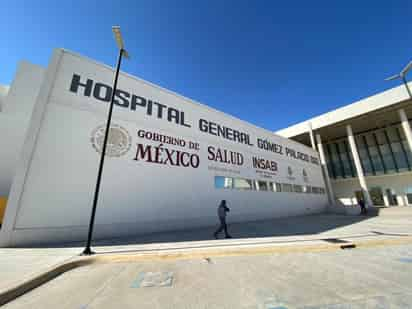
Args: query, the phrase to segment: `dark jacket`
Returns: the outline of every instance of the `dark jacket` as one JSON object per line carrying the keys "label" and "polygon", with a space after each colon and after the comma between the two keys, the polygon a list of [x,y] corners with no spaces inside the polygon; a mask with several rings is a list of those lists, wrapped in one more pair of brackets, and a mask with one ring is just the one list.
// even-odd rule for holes
{"label": "dark jacket", "polygon": [[230,211],[230,210],[226,205],[222,204],[220,204],[218,208],[218,214],[219,218],[224,218],[226,217],[226,213]]}

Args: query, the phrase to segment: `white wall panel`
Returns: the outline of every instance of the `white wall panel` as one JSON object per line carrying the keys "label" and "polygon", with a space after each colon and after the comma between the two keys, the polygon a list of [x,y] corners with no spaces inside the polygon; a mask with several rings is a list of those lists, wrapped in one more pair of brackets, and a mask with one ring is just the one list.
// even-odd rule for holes
{"label": "white wall panel", "polygon": [[[157,111],[154,107],[150,116],[146,109],[138,106],[135,111],[125,107],[115,106],[112,124],[122,127],[130,137],[131,147],[123,156],[106,158],[102,180],[101,193],[97,210],[95,237],[107,237],[211,225],[216,224],[216,207],[221,199],[226,199],[231,209],[229,220],[233,222],[312,213],[324,210],[327,203],[327,196],[318,194],[262,192],[216,189],[214,185],[214,175],[241,177],[296,184],[324,187],[320,165],[286,155],[286,147],[318,160],[318,154],[310,148],[278,136],[149,83],[121,73],[118,85],[119,89],[165,105],[184,114],[186,124],[190,124],[190,128],[157,117]],[[85,96],[82,88],[75,93],[70,88],[74,74],[80,75],[82,83],[91,78],[94,83],[112,84],[113,69],[66,51],[58,50],[54,55],[35,108],[37,112],[33,117],[31,142],[26,142],[24,151],[28,155],[22,165],[28,167],[20,172],[22,181],[15,184],[12,202],[7,209],[10,213],[7,224],[9,237],[3,237],[3,245],[16,245],[85,239],[98,167],[99,156],[92,143],[96,127],[104,125],[109,103],[96,99],[93,95]],[[173,145],[162,145],[170,152],[183,151],[198,156],[200,162],[197,168],[154,163],[143,159],[135,160],[138,143],[155,148],[160,143],[139,137],[137,133],[142,129],[199,143],[199,150]],[[251,146],[199,131],[199,118],[249,134]],[[208,146],[241,153],[245,161],[241,166],[209,160]],[[252,156],[277,162],[278,171],[264,177],[252,166]],[[257,138],[269,140],[282,146],[283,152],[279,154],[257,148]],[[215,169],[229,169],[226,173]],[[302,174],[306,170],[307,180]]]}

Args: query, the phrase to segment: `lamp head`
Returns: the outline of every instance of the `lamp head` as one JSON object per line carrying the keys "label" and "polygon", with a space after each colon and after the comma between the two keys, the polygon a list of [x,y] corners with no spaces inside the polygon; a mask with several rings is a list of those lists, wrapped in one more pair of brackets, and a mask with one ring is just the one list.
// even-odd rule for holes
{"label": "lamp head", "polygon": [[120,26],[112,26],[112,30],[115,38],[116,43],[119,49],[120,50],[121,50],[124,57],[129,59],[130,57],[128,53],[125,49],[123,40],[120,29]]}
{"label": "lamp head", "polygon": [[124,49],[124,44],[120,30],[120,26],[113,26],[112,29],[115,39],[117,45],[119,49]]}

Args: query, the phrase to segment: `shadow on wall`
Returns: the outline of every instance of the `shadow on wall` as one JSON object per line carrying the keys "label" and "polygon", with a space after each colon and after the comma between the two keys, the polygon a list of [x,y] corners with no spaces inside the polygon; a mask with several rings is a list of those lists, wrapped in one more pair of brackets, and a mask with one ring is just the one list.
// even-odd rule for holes
{"label": "shadow on wall", "polygon": [[[379,215],[379,208],[374,208],[369,211],[367,216],[355,215],[346,215],[326,213],[311,215],[273,219],[240,223],[230,223],[230,212],[227,218],[229,233],[236,239],[257,238],[266,237],[287,236],[314,235],[338,228],[354,224],[371,218]],[[108,246],[140,244],[193,241],[198,241],[214,239],[213,234],[219,224],[218,218],[216,218],[216,225],[214,226],[188,230],[155,233],[124,238],[102,239],[93,241],[93,246]],[[84,246],[84,242],[76,242],[63,245],[65,247],[80,247]]]}

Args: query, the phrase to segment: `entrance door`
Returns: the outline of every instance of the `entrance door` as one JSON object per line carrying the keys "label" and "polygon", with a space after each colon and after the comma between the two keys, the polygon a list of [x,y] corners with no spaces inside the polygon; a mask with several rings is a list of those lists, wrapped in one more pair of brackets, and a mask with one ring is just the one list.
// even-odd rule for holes
{"label": "entrance door", "polygon": [[379,187],[374,187],[370,189],[370,194],[373,205],[380,206],[384,206],[384,202],[382,189]]}
{"label": "entrance door", "polygon": [[391,189],[386,189],[386,193],[388,198],[389,205],[392,206],[396,206],[398,205],[397,198],[395,190]]}

